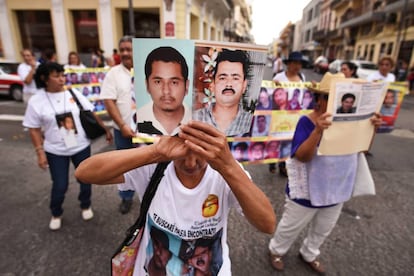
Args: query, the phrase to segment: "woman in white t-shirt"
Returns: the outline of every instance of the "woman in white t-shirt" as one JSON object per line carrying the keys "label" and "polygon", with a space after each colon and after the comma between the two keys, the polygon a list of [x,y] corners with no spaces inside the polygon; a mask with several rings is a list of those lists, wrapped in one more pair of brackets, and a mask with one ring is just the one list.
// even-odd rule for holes
{"label": "woman in white t-shirt", "polygon": [[[65,79],[63,66],[53,62],[40,65],[37,69],[35,75],[35,81],[38,88],[44,88],[32,97],[28,103],[23,122],[23,126],[29,128],[31,140],[34,146],[37,157],[38,166],[44,170],[49,169],[52,180],[52,187],[50,207],[52,213],[52,217],[49,226],[50,230],[58,230],[61,226],[61,219],[63,212],[62,206],[68,186],[69,180],[69,164],[71,160],[76,168],[82,161],[91,155],[90,141],[87,137],[79,119],[79,109],[70,92],[64,89]],[[82,218],[87,221],[93,217],[91,206],[91,184],[80,182],[80,191],[79,196]],[[94,106],[78,90],[73,90],[77,98],[85,110],[93,110]],[[108,142],[112,140],[112,133],[107,129],[106,136]],[[106,128],[100,118],[95,115],[96,119],[102,126]],[[62,127],[69,131],[62,131],[61,127]]]}

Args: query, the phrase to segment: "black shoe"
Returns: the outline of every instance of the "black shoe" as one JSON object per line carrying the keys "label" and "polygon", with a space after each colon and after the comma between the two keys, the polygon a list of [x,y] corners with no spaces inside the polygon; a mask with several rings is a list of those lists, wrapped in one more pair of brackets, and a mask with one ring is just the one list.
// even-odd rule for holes
{"label": "black shoe", "polygon": [[122,214],[126,214],[130,211],[132,204],[132,198],[131,200],[127,200],[123,199],[120,205],[119,209]]}
{"label": "black shoe", "polygon": [[285,167],[281,167],[280,166],[279,171],[280,176],[287,177],[288,177],[287,170]]}
{"label": "black shoe", "polygon": [[269,163],[269,172],[273,174],[276,173],[276,168],[275,163]]}

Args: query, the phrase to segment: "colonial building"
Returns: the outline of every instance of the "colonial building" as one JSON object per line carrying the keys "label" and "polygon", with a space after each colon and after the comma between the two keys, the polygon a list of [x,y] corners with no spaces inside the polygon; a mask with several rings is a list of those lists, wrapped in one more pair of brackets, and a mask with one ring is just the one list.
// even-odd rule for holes
{"label": "colonial building", "polygon": [[[303,10],[303,14],[301,22],[296,23],[294,27],[295,33],[292,45],[287,47],[291,51],[300,51],[314,59],[320,55],[327,56],[329,60],[338,59],[362,59],[377,62],[382,55],[390,55],[397,61],[404,61],[412,65],[414,64],[414,0],[311,0]],[[285,29],[273,44],[283,42],[285,35]]]}
{"label": "colonial building", "polygon": [[68,51],[78,51],[85,61],[92,51],[99,48],[105,50],[105,55],[109,56],[117,45],[119,39],[124,35],[130,35],[143,38],[169,38],[226,41],[251,41],[250,31],[251,27],[251,6],[247,5],[245,0],[154,0],[150,1],[140,0],[4,0],[0,0],[0,57],[17,61],[21,59],[19,51],[24,48],[33,49],[38,57],[44,49],[55,49],[59,62],[66,63]]}
{"label": "colonial building", "polygon": [[343,59],[363,59],[375,62],[383,55],[390,55],[396,60],[403,60],[410,64],[414,63],[414,0],[389,0],[385,1],[371,0],[324,0],[321,9],[321,15],[317,30],[313,38],[324,48],[323,54],[330,59],[338,58]]}

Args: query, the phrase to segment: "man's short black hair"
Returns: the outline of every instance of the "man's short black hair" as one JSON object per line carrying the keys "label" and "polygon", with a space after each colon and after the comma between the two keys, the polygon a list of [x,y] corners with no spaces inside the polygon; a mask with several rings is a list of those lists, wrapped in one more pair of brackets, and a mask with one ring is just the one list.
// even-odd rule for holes
{"label": "man's short black hair", "polygon": [[151,51],[148,55],[146,59],[145,66],[145,76],[147,81],[152,72],[152,63],[156,61],[169,62],[174,62],[180,64],[181,68],[181,72],[184,79],[186,82],[188,79],[188,66],[185,59],[183,55],[174,48],[169,46],[162,46]]}
{"label": "man's short black hair", "polygon": [[249,68],[250,64],[249,55],[246,51],[238,50],[232,50],[224,49],[223,51],[219,52],[216,61],[216,66],[213,75],[214,79],[216,76],[217,70],[220,63],[221,62],[225,61],[234,62],[238,62],[242,63],[243,67],[243,75],[244,73],[243,79],[247,79],[246,78],[249,72]]}
{"label": "man's short black hair", "polygon": [[355,101],[356,98],[354,94],[350,93],[347,93],[343,95],[341,99],[341,102],[345,101],[346,99],[351,98]]}
{"label": "man's short black hair", "polygon": [[150,235],[152,240],[156,240],[162,244],[165,249],[169,250],[169,239],[166,233],[156,227],[152,226],[150,230]]}
{"label": "man's short black hair", "polygon": [[239,148],[243,151],[247,150],[248,146],[246,142],[241,142],[237,143],[234,147],[234,149],[235,149]]}

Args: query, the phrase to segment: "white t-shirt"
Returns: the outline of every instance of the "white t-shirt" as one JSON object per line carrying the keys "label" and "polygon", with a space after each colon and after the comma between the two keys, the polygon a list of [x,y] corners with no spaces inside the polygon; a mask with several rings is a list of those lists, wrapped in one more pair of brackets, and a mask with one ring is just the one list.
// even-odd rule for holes
{"label": "white t-shirt", "polygon": [[80,65],[72,65],[68,64],[64,65],[64,69],[66,70],[67,69],[84,69],[87,67],[82,63],[78,64]]}
{"label": "white t-shirt", "polygon": [[395,82],[395,75],[392,73],[388,73],[387,76],[383,76],[379,71],[377,71],[371,74],[367,77],[367,81],[380,81],[391,82]]}
{"label": "white t-shirt", "polygon": [[[209,243],[212,254],[210,269],[217,275],[227,276],[231,274],[231,267],[227,242],[227,227],[228,215],[230,208],[234,207],[241,213],[241,208],[230,188],[219,173],[208,166],[204,176],[197,187],[190,189],[183,186],[176,174],[172,161],[166,169],[149,209],[146,224],[134,270],[134,276],[149,275],[145,272],[149,262],[153,256],[153,251],[150,230],[155,228],[162,233],[167,249],[172,253],[166,266],[167,275],[193,275],[181,273],[186,270],[196,269],[189,261],[196,251],[197,245],[203,241]],[[152,164],[124,173],[125,184],[118,185],[120,190],[137,190],[141,200],[157,164]]]}
{"label": "white t-shirt", "polygon": [[[135,106],[132,101],[132,76],[130,72],[124,65],[120,64],[111,68],[107,73],[102,83],[100,95],[100,100],[109,99],[116,100],[116,104],[123,120],[126,124],[131,125],[132,117]],[[114,128],[119,129],[118,125],[114,124]]]}
{"label": "white t-shirt", "polygon": [[[73,155],[90,145],[90,141],[86,136],[81,124],[79,117],[79,109],[75,101],[69,91],[54,93],[45,92],[44,90],[38,90],[40,91],[30,98],[24,117],[23,126],[29,128],[44,128],[44,142],[43,146],[45,151],[56,155],[69,156]],[[76,138],[77,146],[68,148],[64,142],[64,138],[58,124],[55,116],[58,114],[62,114],[66,112],[71,112],[72,114],[77,131]],[[94,105],[78,91],[76,89],[72,89],[82,105],[84,109],[93,111]]]}
{"label": "white t-shirt", "polygon": [[[275,78],[274,76],[273,81],[285,82],[289,82],[289,80],[287,76],[286,75],[286,71],[282,71],[284,72],[281,72],[275,75]],[[303,73],[299,73],[301,77],[301,82],[305,82],[305,75]]]}
{"label": "white t-shirt", "polygon": [[[151,100],[150,102],[146,104],[137,110],[137,123],[141,123],[146,121],[150,121],[154,127],[160,131],[163,135],[174,135],[178,133],[179,131],[179,125],[175,128],[171,134],[168,133],[162,125],[155,117],[153,111],[153,103]],[[192,117],[192,112],[190,108],[184,103],[183,102],[184,110],[184,115],[180,123],[180,124],[184,124],[190,121]]]}
{"label": "white t-shirt", "polygon": [[[22,80],[24,82],[25,79],[29,73],[32,69],[31,65],[30,65],[26,63],[23,63],[19,64],[17,71],[18,74]],[[33,77],[32,83],[31,81],[30,84],[28,84],[24,83],[23,91],[25,93],[35,93],[37,92],[37,88]],[[36,68],[41,64],[38,62],[36,62]]]}

